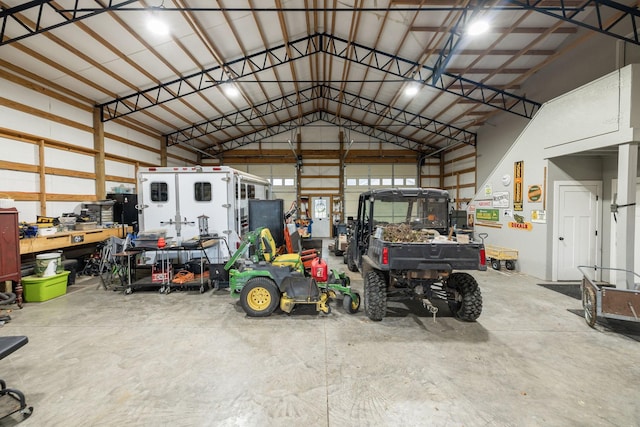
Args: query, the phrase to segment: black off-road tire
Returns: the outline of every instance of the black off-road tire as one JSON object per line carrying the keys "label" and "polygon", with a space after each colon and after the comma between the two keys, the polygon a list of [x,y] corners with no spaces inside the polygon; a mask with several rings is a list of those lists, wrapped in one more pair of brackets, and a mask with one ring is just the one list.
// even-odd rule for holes
{"label": "black off-road tire", "polygon": [[480,289],[474,277],[467,273],[452,273],[447,282],[448,291],[449,295],[448,302],[450,308],[455,317],[462,320],[471,322],[476,321],[482,311],[482,298]]}
{"label": "black off-road tire", "polygon": [[280,304],[280,292],[277,286],[271,279],[264,277],[255,277],[249,279],[241,291],[240,300],[241,305],[246,314],[251,317],[266,317],[272,314]]}
{"label": "black off-road tire", "polygon": [[386,284],[384,274],[375,270],[367,273],[364,279],[364,302],[365,312],[368,318],[374,321],[380,321],[385,317],[387,306]]}
{"label": "black off-road tire", "polygon": [[496,259],[491,259],[491,265],[494,270],[500,270],[501,268],[501,264],[500,260]]}
{"label": "black off-road tire", "polygon": [[353,249],[352,251],[349,247],[347,250],[347,264],[349,271],[354,272],[358,272],[358,267],[354,258]]}

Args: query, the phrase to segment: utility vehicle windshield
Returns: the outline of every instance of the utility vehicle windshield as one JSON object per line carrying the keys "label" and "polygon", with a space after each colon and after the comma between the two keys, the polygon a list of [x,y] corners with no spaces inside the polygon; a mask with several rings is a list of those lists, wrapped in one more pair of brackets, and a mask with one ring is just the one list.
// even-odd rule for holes
{"label": "utility vehicle windshield", "polygon": [[415,229],[429,228],[433,229],[444,230],[447,228],[448,202],[445,197],[433,196],[427,197],[414,197],[410,198],[406,197],[393,199],[379,198],[375,200],[373,216],[375,225],[396,224],[409,224]]}

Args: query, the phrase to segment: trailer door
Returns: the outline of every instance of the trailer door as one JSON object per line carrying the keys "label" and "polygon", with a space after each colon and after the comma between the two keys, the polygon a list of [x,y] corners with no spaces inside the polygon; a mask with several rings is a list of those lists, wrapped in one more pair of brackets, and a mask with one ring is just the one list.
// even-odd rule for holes
{"label": "trailer door", "polygon": [[177,201],[176,194],[176,175],[173,173],[151,173],[149,174],[141,174],[140,179],[140,205],[141,231],[147,231],[157,229],[167,229],[167,236],[175,238],[176,234],[174,228],[170,225],[175,219],[176,205]]}
{"label": "trailer door", "polygon": [[[202,230],[202,233],[215,234],[226,237],[229,227],[229,217],[230,206],[227,196],[228,179],[226,173],[187,173],[179,175],[178,198],[178,211],[180,215],[182,240],[187,239],[200,235],[200,223],[207,226],[207,230]],[[207,217],[202,219],[199,217]]]}
{"label": "trailer door", "polygon": [[[221,206],[225,202],[213,203],[214,193],[216,198],[226,199],[226,190],[224,182],[215,184],[213,180],[222,178],[224,174],[178,173],[154,173],[142,175],[142,222],[143,230],[166,229],[166,236],[179,241],[186,240],[199,235],[199,216],[204,215],[208,217],[209,232],[214,232],[211,228],[212,223],[223,225],[227,223],[226,215],[227,209]],[[215,192],[214,185],[219,185]],[[220,188],[221,183],[224,188]]]}

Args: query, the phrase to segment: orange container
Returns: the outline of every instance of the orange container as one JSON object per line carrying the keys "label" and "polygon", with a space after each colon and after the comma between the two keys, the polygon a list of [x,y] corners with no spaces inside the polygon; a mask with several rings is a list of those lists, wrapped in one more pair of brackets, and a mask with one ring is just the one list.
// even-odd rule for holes
{"label": "orange container", "polygon": [[328,267],[325,261],[321,258],[315,258],[312,262],[311,268],[312,274],[314,278],[317,282],[327,282],[328,278]]}

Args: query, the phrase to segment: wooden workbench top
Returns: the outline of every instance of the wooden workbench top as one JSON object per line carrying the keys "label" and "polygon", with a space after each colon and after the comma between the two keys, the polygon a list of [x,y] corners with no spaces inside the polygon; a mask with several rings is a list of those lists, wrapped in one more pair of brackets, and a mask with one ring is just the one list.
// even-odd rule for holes
{"label": "wooden workbench top", "polygon": [[20,255],[27,254],[51,251],[88,244],[100,242],[107,239],[112,236],[122,238],[124,238],[126,233],[132,231],[132,227],[125,227],[124,232],[122,227],[97,229],[81,230],[55,233],[51,235],[32,238],[25,238],[20,240]]}

